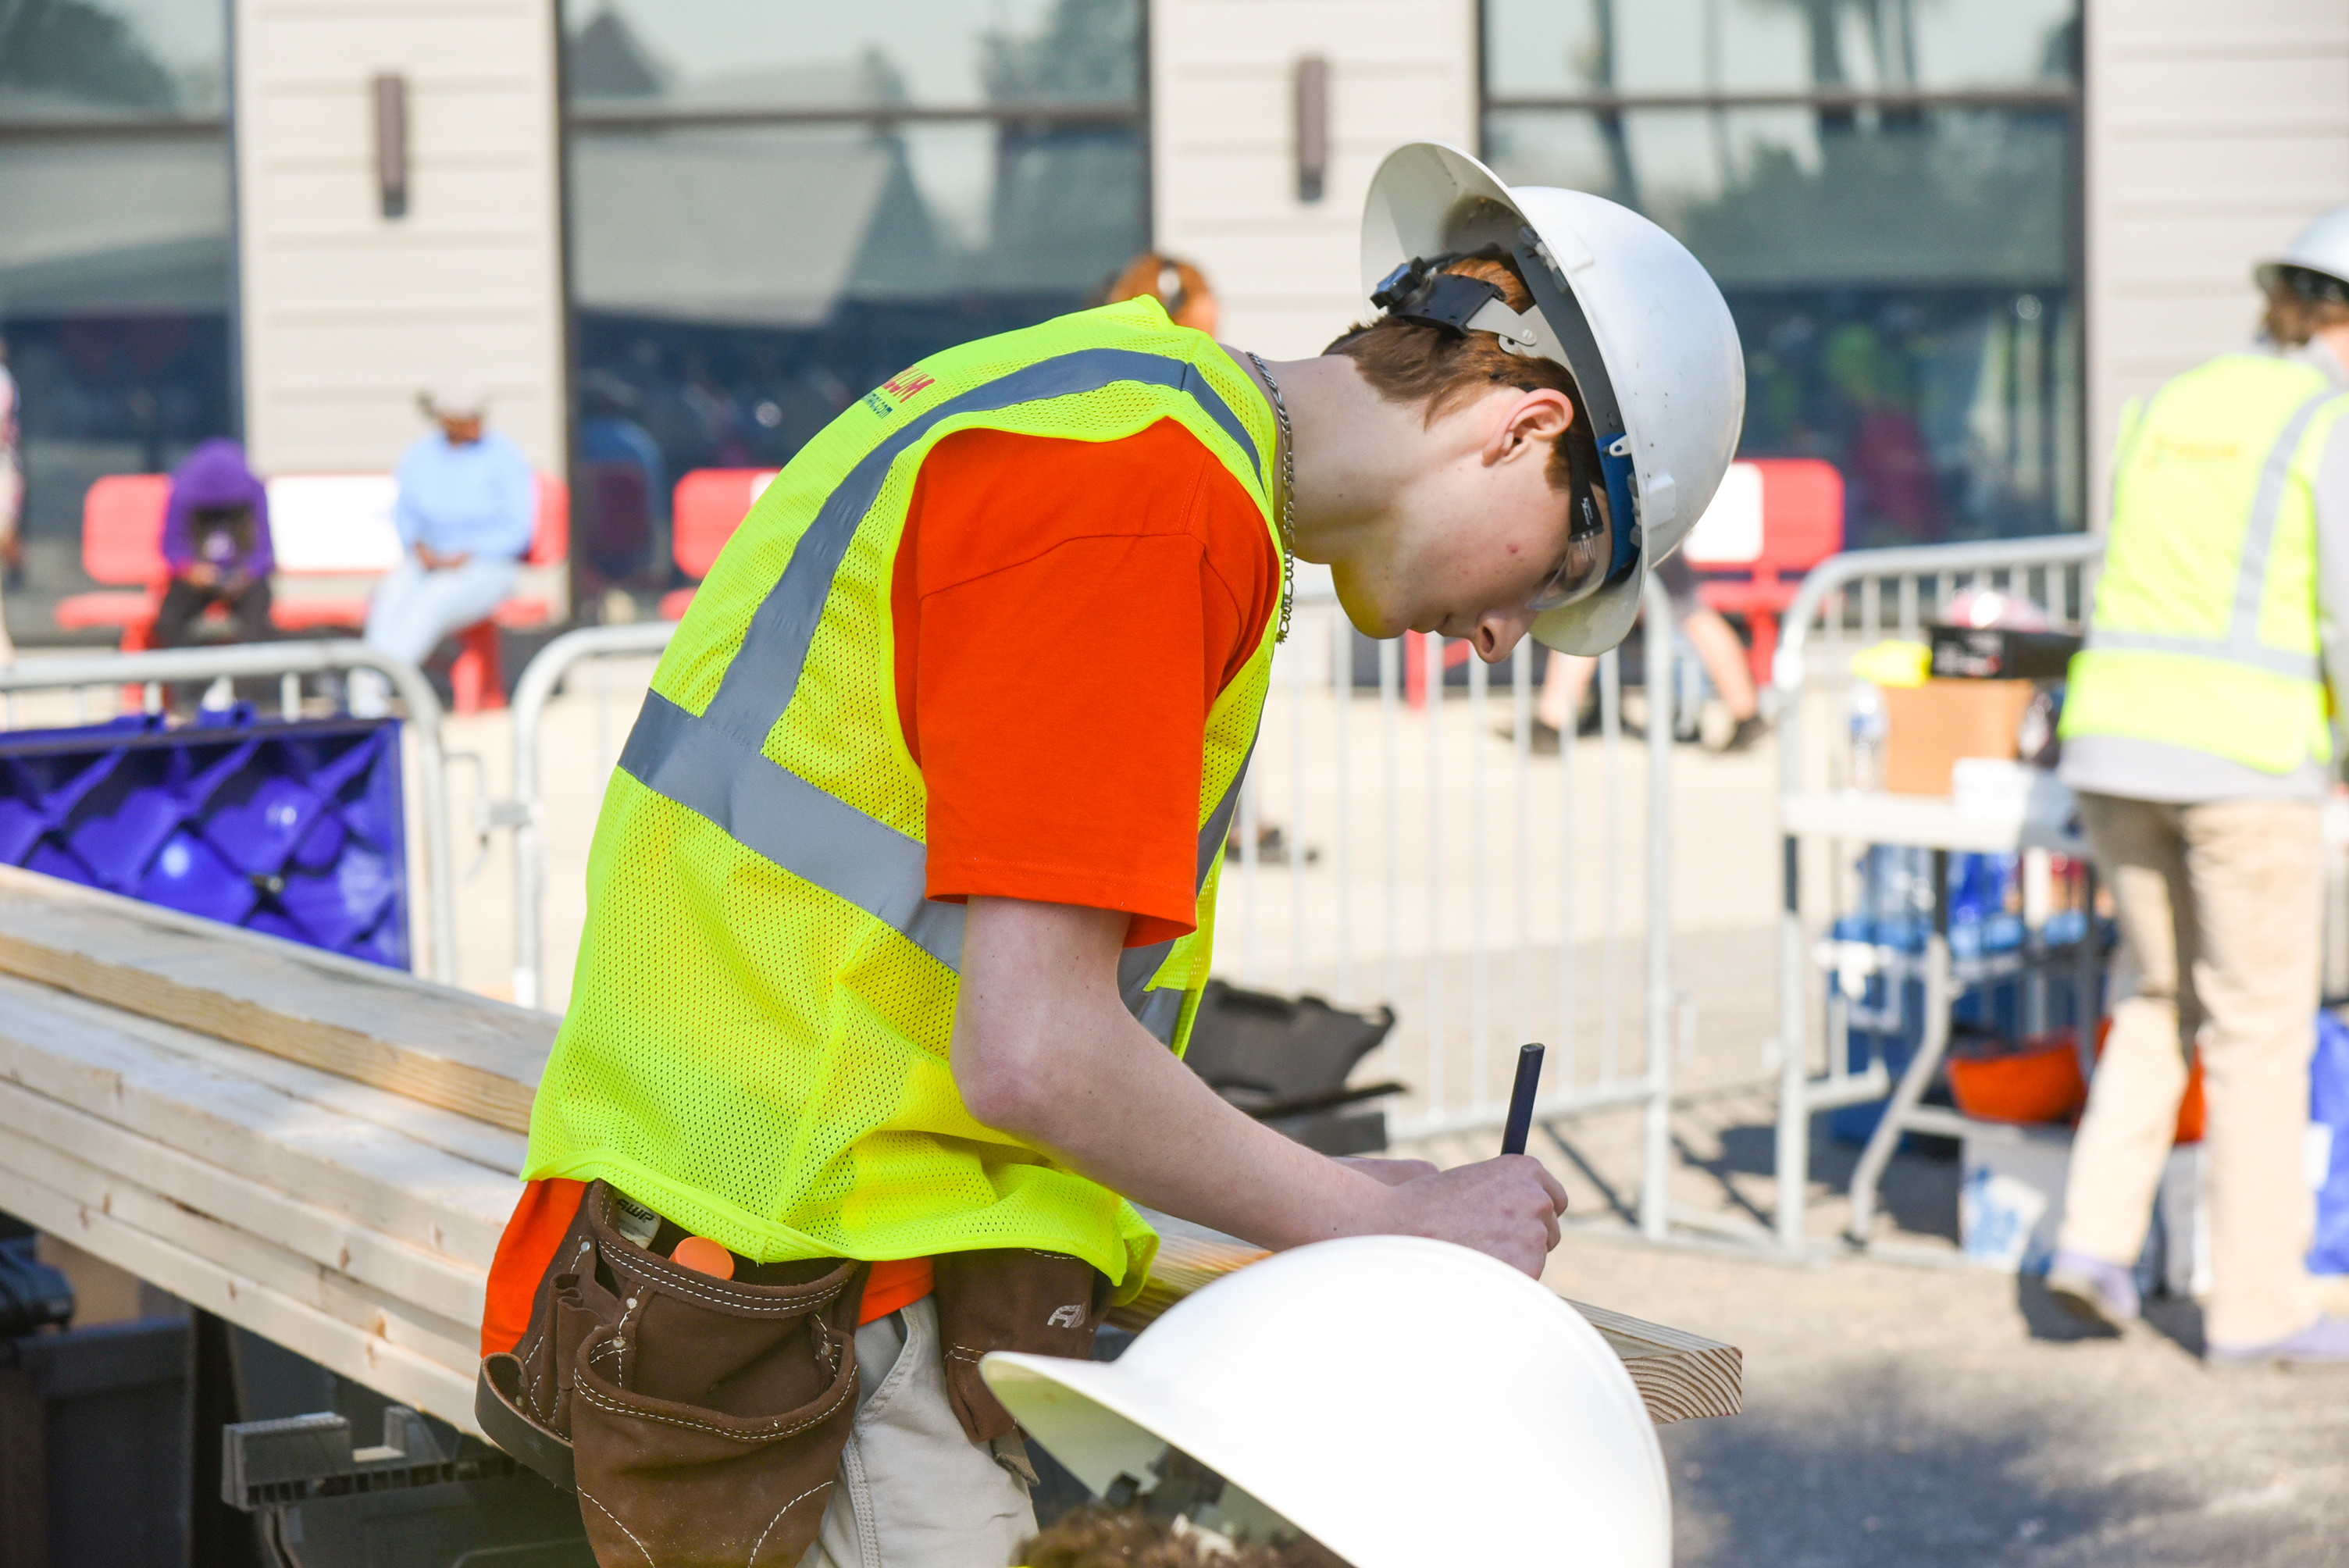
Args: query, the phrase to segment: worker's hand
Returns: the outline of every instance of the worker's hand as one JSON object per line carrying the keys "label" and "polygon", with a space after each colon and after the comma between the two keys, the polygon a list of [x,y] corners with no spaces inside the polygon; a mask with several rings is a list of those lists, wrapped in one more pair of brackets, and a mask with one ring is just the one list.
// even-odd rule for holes
{"label": "worker's hand", "polygon": [[1359,1157],[1333,1157],[1338,1164],[1367,1175],[1385,1186],[1396,1187],[1418,1179],[1436,1174],[1439,1168],[1427,1161]]}
{"label": "worker's hand", "polygon": [[419,542],[415,547],[415,552],[420,564],[428,571],[440,570],[444,563],[443,558],[428,544]]}
{"label": "worker's hand", "polygon": [[182,575],[187,582],[197,588],[211,588],[218,582],[217,569],[206,562],[199,561],[191,563]]}
{"label": "worker's hand", "polygon": [[1561,1238],[1558,1218],[1568,1205],[1563,1186],[1537,1161],[1526,1155],[1505,1155],[1488,1161],[1419,1177],[1391,1189],[1391,1232],[1425,1236],[1473,1247],[1538,1279],[1546,1258]]}

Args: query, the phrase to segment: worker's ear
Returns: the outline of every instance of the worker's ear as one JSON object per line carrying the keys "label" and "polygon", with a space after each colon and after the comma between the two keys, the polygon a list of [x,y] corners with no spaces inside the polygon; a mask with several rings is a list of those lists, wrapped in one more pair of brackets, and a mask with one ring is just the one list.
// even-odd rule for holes
{"label": "worker's ear", "polygon": [[1549,388],[1518,390],[1515,401],[1503,405],[1482,455],[1487,465],[1535,457],[1546,464],[1555,442],[1563,437],[1574,419],[1573,405],[1564,393]]}

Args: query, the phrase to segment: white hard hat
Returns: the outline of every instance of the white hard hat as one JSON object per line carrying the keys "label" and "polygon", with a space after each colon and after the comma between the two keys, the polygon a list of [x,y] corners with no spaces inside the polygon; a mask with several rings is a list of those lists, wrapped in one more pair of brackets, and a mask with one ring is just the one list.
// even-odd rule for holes
{"label": "white hard hat", "polygon": [[1377,294],[1400,267],[1496,245],[1515,259],[1535,297],[1535,310],[1520,315],[1495,300],[1466,321],[1468,329],[1499,331],[1506,348],[1559,360],[1573,373],[1593,425],[1618,534],[1618,562],[1598,591],[1541,615],[1531,628],[1537,640],[1566,653],[1596,655],[1619,644],[1637,615],[1645,570],[1676,547],[1705,510],[1736,449],[1744,408],[1744,364],[1734,324],[1717,285],[1686,247],[1647,218],[1596,195],[1548,187],[1506,187],[1472,155],[1441,142],[1418,142],[1391,152],[1373,178],[1362,221],[1361,263],[1365,294]]}
{"label": "white hard hat", "polygon": [[[2302,227],[2280,256],[2256,267],[2253,276],[2262,290],[2271,292],[2281,285],[2296,285],[2305,293],[2313,284],[2315,293],[2349,300],[2349,204],[2325,211]],[[2300,269],[2302,273],[2320,274],[2316,279],[2290,279],[2286,269]]]}
{"label": "white hard hat", "polygon": [[1670,1489],[1651,1421],[1622,1363],[1572,1306],[1508,1265],[1463,1246],[1419,1238],[1374,1235],[1310,1244],[1241,1269],[1175,1305],[1112,1364],[1008,1352],[986,1356],[981,1375],[1023,1429],[1099,1495],[1125,1475],[1144,1481],[1170,1446],[1247,1495],[1224,1501],[1226,1524],[1260,1509],[1319,1541],[1354,1568],[1425,1568],[1429,1563],[1576,1564],[1585,1568],[1664,1568],[1671,1561]]}

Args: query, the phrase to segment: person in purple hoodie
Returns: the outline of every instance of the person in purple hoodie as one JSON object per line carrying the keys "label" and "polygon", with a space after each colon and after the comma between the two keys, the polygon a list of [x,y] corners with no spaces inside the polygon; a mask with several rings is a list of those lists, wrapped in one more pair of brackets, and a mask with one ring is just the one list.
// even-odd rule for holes
{"label": "person in purple hoodie", "polygon": [[248,468],[241,445],[228,438],[212,438],[199,444],[173,472],[160,544],[171,579],[156,616],[151,640],[160,648],[192,643],[194,623],[213,603],[224,603],[236,625],[235,640],[262,641],[272,636],[270,574],[274,565],[264,485]]}

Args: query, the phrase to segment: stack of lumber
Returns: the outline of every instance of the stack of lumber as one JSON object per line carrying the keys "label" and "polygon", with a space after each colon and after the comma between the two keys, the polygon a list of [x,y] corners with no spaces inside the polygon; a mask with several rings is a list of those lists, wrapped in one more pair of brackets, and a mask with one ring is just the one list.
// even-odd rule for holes
{"label": "stack of lumber", "polygon": [[[554,1034],[554,1019],[354,961],[8,868],[0,868],[0,1207],[192,1303],[403,1402],[471,1430],[479,1324],[487,1269],[516,1196],[530,1102]],[[1658,1421],[1736,1411],[1739,1360],[1733,1348],[1582,1306],[1625,1359]],[[1135,1326],[1208,1281],[1264,1254],[1233,1239],[1155,1215],[1167,1240],[1157,1270],[1125,1320]]]}
{"label": "stack of lumber", "polygon": [[211,1312],[388,1395],[470,1429],[485,1274],[516,1197],[531,1093],[552,1042],[554,1020],[355,961],[0,867],[0,1207]]}

